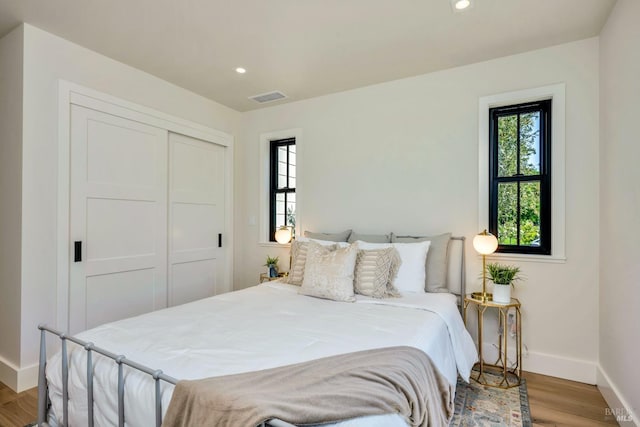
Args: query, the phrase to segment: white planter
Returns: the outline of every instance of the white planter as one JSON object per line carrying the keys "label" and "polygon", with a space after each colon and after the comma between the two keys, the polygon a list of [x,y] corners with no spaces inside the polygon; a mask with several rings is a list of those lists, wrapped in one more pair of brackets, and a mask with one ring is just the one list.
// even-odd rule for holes
{"label": "white planter", "polygon": [[493,302],[501,304],[507,304],[511,302],[511,285],[494,284],[493,295]]}

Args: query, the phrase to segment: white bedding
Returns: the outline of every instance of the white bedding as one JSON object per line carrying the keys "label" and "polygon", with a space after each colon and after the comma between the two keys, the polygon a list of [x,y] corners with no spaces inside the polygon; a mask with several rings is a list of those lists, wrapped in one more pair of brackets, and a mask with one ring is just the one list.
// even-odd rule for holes
{"label": "white bedding", "polygon": [[[334,302],[296,294],[299,287],[276,282],[272,282],[226,294],[104,325],[77,335],[82,339],[177,378],[194,379],[259,370],[296,363],[332,355],[368,349],[402,345],[413,346],[426,352],[455,389],[458,371],[466,381],[477,356],[475,345],[465,329],[455,303],[455,296],[448,294],[419,294],[397,298],[378,300],[359,296],[356,303]],[[117,367],[111,360],[95,356],[94,413],[96,426],[111,426],[117,424]],[[154,414],[154,397],[152,381],[148,375],[127,369],[125,384],[125,418],[128,426],[153,426]],[[86,368],[85,351],[70,345],[69,420],[71,426],[86,426]],[[48,362],[47,369],[53,413],[62,414],[60,358],[58,353]],[[339,423],[338,426],[406,426],[405,422],[397,415],[389,415]],[[163,384],[163,411],[167,409],[173,389],[171,384]]]}

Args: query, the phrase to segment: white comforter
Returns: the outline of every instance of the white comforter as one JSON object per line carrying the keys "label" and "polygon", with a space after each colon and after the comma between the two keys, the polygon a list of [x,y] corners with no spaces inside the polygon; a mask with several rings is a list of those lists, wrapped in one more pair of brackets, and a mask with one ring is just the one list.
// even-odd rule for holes
{"label": "white comforter", "polygon": [[[455,296],[448,294],[421,294],[381,300],[359,297],[356,303],[334,302],[296,294],[299,287],[274,282],[226,294],[104,325],[77,335],[82,339],[177,378],[194,379],[259,370],[296,363],[332,355],[368,349],[404,345],[419,348],[429,355],[439,370],[455,388],[458,372],[466,381],[477,356],[475,346],[464,326],[455,304]],[[117,367],[111,360],[95,356],[94,412],[96,427],[117,425]],[[125,417],[128,426],[151,426],[154,419],[154,400],[153,383],[148,375],[127,369],[125,383]],[[70,346],[69,419],[71,426],[87,426],[86,379],[86,360],[84,350]],[[49,362],[47,369],[53,413],[62,414],[60,354],[56,354]],[[399,416],[391,415],[341,423],[340,426],[406,425]],[[173,390],[173,385],[163,384],[163,411],[167,409]]]}

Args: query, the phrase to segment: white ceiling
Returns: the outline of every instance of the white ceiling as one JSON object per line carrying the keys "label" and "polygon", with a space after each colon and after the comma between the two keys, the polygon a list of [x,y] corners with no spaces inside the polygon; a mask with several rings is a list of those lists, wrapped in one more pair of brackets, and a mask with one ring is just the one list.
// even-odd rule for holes
{"label": "white ceiling", "polygon": [[[4,35],[21,22],[25,22],[145,71],[240,111],[297,100],[476,62],[598,35],[616,0],[475,0],[474,7],[463,13],[453,13],[448,0],[0,0],[0,35]],[[286,100],[260,105],[247,97],[279,89],[290,97]],[[233,70],[240,65],[249,71],[240,76]]]}

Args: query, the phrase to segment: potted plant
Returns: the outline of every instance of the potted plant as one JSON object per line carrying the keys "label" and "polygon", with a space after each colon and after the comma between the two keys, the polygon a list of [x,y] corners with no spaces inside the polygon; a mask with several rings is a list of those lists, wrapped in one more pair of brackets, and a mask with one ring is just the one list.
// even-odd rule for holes
{"label": "potted plant", "polygon": [[268,276],[271,277],[277,277],[278,275],[277,265],[279,261],[279,257],[278,256],[274,257],[267,256],[265,265],[268,269]]}
{"label": "potted plant", "polygon": [[494,283],[493,300],[495,303],[507,304],[511,302],[511,287],[515,281],[520,280],[520,268],[515,266],[506,265],[502,265],[498,263],[490,263],[486,266],[488,278]]}

